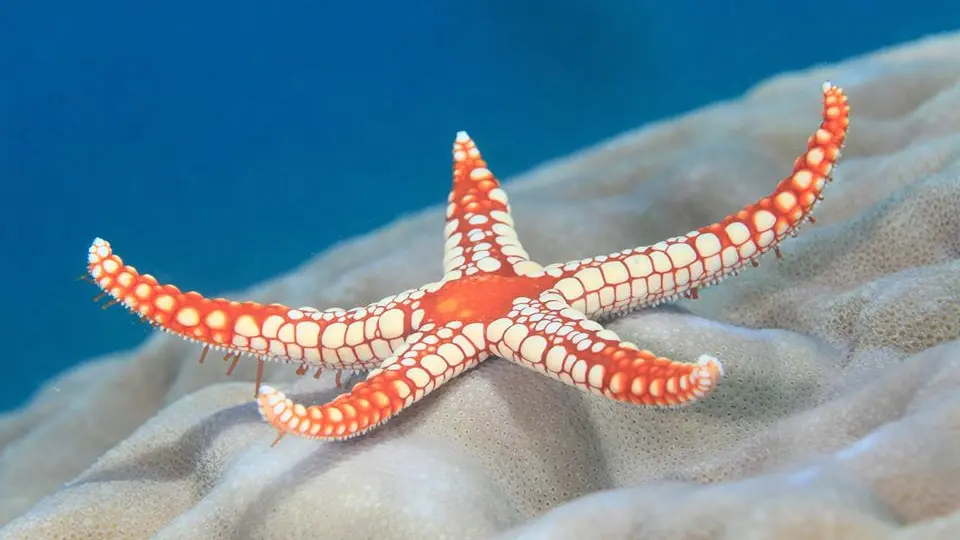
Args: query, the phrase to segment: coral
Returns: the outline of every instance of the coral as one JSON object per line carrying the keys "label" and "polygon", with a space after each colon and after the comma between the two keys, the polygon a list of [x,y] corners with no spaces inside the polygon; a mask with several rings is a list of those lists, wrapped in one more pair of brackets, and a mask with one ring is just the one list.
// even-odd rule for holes
{"label": "coral", "polygon": [[[90,361],[52,382],[30,404],[0,421],[0,522],[0,538],[341,538],[584,538],[960,538],[960,532],[960,246],[960,34],[947,35],[765,82],[740,99],[636,130],[564,159],[548,163],[508,183],[518,231],[530,256],[544,262],[576,259],[679,234],[713,220],[766,192],[800,151],[820,106],[814,88],[825,78],[845,86],[855,117],[841,163],[812,223],[782,246],[783,260],[771,258],[689,301],[638,312],[608,323],[621,337],[679,358],[706,352],[725,359],[726,377],[710,398],[685,409],[655,411],[604,400],[494,359],[440,389],[383,428],[343,443],[289,438],[271,449],[274,431],[261,420],[251,396],[256,362],[242,362],[231,380],[212,361],[197,365],[198,348],[159,333],[136,351]],[[434,208],[332,249],[285,276],[231,296],[314,305],[359,305],[435,278],[440,269],[424,264],[441,252],[443,209]],[[325,401],[339,392],[330,378],[297,378],[294,367],[270,365],[264,379],[309,402]]]}

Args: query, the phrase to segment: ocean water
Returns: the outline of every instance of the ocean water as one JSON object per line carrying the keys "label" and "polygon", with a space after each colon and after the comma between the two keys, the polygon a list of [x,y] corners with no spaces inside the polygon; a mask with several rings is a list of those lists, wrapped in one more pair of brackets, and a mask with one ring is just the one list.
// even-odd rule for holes
{"label": "ocean water", "polygon": [[652,120],[665,118],[717,100],[734,97],[774,73],[837,60],[932,33],[960,28],[960,4],[943,0],[805,2],[596,0],[592,2],[501,0],[465,2],[371,0],[353,3],[293,0],[275,4],[249,1],[153,2],[35,0],[6,3],[0,13],[0,228],[4,240],[2,338],[5,345],[0,410],[20,405],[48,377],[92,356],[136,346],[153,331],[118,308],[102,311],[91,302],[97,288],[75,279],[84,272],[87,248],[94,236],[106,237],[125,260],[165,281],[209,294],[242,288],[295,266],[334,243],[385,224],[402,215],[445,200],[450,181],[450,147],[456,130],[468,129],[501,179]]}

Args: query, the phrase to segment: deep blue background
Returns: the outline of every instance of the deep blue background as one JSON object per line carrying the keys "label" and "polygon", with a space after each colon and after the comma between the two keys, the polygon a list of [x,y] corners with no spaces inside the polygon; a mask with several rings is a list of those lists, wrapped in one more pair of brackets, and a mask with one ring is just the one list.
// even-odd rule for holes
{"label": "deep blue background", "polygon": [[3,238],[3,365],[0,410],[20,402],[51,374],[92,355],[134,346],[151,331],[117,308],[103,313],[90,302],[96,288],[73,280],[84,271],[87,247],[94,236],[105,236],[126,260],[161,279],[210,294],[241,288],[286,270],[336,242],[388,222],[401,214],[444,201],[450,180],[450,146],[455,131],[468,128],[502,178],[635,126],[737,94],[770,74],[846,57],[960,25],[960,2],[884,1],[809,2],[731,1],[439,1],[277,2],[154,2],[34,0],[6,3],[0,12],[0,229]]}

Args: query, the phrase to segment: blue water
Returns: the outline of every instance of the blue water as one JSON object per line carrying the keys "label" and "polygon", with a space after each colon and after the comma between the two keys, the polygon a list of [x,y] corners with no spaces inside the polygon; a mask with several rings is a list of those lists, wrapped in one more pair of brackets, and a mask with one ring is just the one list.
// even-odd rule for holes
{"label": "blue water", "polygon": [[960,27],[960,4],[919,0],[908,3],[859,0],[844,2],[701,1],[647,2],[641,0],[421,2],[232,1],[162,2],[32,0],[6,3],[0,12],[0,230],[4,240],[2,335],[5,350],[0,409],[18,405],[48,377],[88,357],[138,345],[151,331],[118,308],[103,312],[91,302],[96,287],[74,279],[84,272],[87,247],[95,235],[107,238],[127,261],[159,278],[210,294],[242,288],[297,265],[332,244],[384,224],[405,213],[444,201],[450,180],[450,147],[455,131],[466,128],[475,137],[498,175],[505,177],[643,123],[736,95],[773,73],[836,60],[931,33]]}

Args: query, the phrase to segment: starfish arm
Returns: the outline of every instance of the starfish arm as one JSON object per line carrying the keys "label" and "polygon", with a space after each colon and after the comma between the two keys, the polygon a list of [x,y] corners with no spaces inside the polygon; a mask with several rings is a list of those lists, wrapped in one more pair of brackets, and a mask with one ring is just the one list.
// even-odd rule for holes
{"label": "starfish arm", "polygon": [[453,186],[448,199],[445,234],[446,238],[443,266],[446,280],[482,272],[503,275],[529,275],[541,272],[542,268],[538,263],[532,262],[521,244],[515,229],[507,196],[496,177],[492,174],[473,140],[464,132],[459,132],[453,145]]}
{"label": "starfish arm", "polygon": [[486,333],[491,352],[580,389],[618,401],[651,406],[684,405],[704,397],[714,389],[723,373],[720,361],[703,354],[695,364],[675,362],[623,341],[615,334],[571,307],[557,290],[550,289],[540,294],[537,299],[518,299],[508,316],[490,323]]}
{"label": "starfish arm", "polygon": [[755,264],[761,255],[771,250],[779,251],[779,243],[789,235],[793,236],[804,221],[811,220],[811,212],[818,201],[837,161],[847,133],[849,109],[846,96],[839,87],[825,82],[823,89],[823,112],[820,127],[809,139],[807,149],[795,162],[792,174],[780,182],[771,194],[715,223],[659,243],[581,261],[552,265],[545,268],[546,273],[556,278],[555,286],[572,306],[593,318],[615,315],[673,299],[680,295],[696,297],[697,289],[717,283],[724,277],[734,274],[747,263]]}
{"label": "starfish arm", "polygon": [[366,380],[357,384],[348,393],[342,394],[327,404],[307,406],[297,403],[272,387],[261,386],[258,402],[260,413],[278,432],[278,440],[288,433],[314,439],[346,439],[374,429],[446,382],[478,364],[489,356],[483,345],[483,327],[479,322],[464,326],[457,321],[443,326],[437,326],[432,323],[425,324],[419,331],[411,334],[399,349],[377,369],[370,372]]}
{"label": "starfish arm", "polygon": [[247,354],[257,358],[293,362],[338,370],[349,369],[363,370],[375,367],[405,341],[404,337],[414,331],[425,314],[418,304],[432,286],[406,291],[367,306],[348,310],[336,308],[323,311],[307,307],[293,308],[280,304],[262,304],[254,302],[238,302],[221,298],[209,299],[196,292],[184,292],[172,285],[158,283],[153,276],[139,272],[116,255],[107,241],[97,238],[89,249],[88,272],[98,286],[113,299],[152,324],[186,339],[237,354]]}

